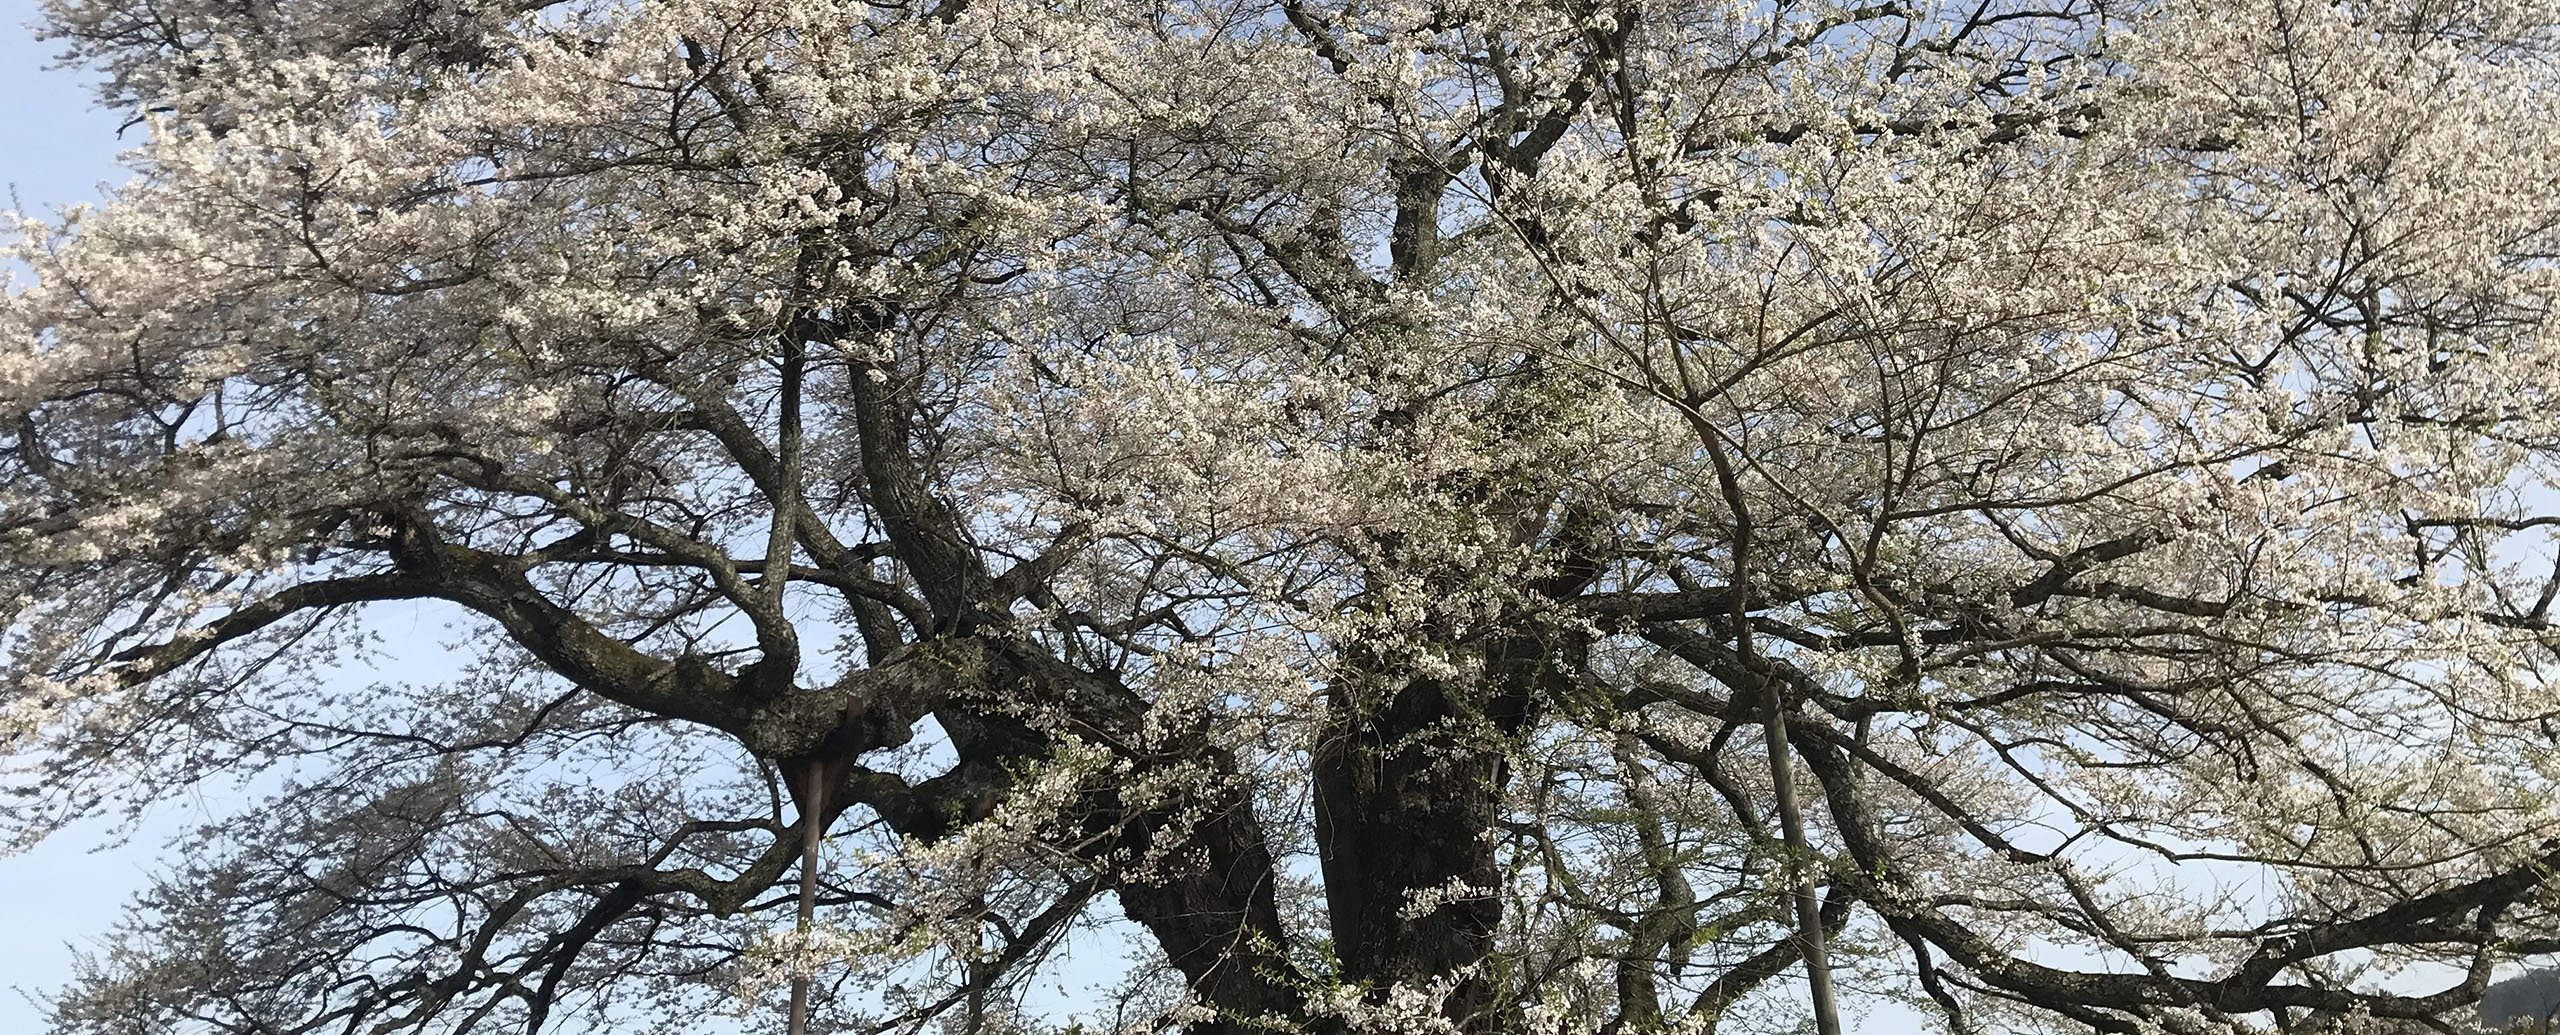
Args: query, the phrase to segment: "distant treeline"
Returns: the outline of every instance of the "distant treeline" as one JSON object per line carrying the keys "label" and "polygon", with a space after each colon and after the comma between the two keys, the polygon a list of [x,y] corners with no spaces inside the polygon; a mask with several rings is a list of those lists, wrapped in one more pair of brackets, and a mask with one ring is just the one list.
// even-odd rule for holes
{"label": "distant treeline", "polygon": [[2544,970],[2526,973],[2491,985],[2477,1007],[2482,1026],[2495,1030],[2518,1030],[2544,1032],[2555,1010],[2560,1010],[2560,970]]}

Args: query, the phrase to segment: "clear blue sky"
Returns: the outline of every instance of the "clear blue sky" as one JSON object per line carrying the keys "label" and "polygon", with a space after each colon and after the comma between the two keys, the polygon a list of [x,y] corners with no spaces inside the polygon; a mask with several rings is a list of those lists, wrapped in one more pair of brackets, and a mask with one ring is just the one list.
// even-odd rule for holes
{"label": "clear blue sky", "polygon": [[34,39],[26,26],[38,18],[37,0],[0,0],[0,71],[0,140],[0,183],[14,188],[25,208],[41,212],[56,204],[96,199],[100,182],[124,179],[114,157],[128,144],[116,135],[118,119],[91,103],[87,78],[75,71],[55,68],[54,48]]}
{"label": "clear blue sky", "polygon": [[[42,1030],[27,993],[57,986],[69,977],[71,954],[66,942],[95,938],[115,920],[120,903],[144,885],[146,869],[160,854],[160,843],[179,818],[172,811],[125,849],[94,853],[104,832],[97,826],[78,828],[21,856],[0,858],[0,1035],[18,1035]],[[128,143],[116,137],[118,119],[92,104],[86,80],[76,72],[53,68],[53,48],[34,40],[25,26],[37,18],[36,0],[0,0],[0,187],[15,191],[15,202],[0,194],[0,207],[45,214],[58,205],[98,199],[102,182],[120,182],[124,177],[115,157]]]}

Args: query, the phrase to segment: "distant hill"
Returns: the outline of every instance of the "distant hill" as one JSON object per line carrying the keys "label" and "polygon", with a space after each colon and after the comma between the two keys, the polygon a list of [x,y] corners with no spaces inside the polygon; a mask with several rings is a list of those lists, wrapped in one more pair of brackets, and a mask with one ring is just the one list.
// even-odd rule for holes
{"label": "distant hill", "polygon": [[2541,970],[2527,973],[2490,985],[2477,1007],[2481,1024],[2493,1030],[2506,1030],[2520,1023],[2524,1031],[2542,1031],[2538,1024],[2560,1009],[2560,970]]}

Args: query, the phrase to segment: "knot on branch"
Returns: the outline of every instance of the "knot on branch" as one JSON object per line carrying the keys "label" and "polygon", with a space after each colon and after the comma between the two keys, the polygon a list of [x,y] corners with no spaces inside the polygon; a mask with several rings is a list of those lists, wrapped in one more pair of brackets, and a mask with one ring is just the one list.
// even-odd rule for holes
{"label": "knot on branch", "polygon": [[912,725],[982,668],[968,663],[982,652],[973,645],[936,644],[912,646],[867,669],[851,673],[826,688],[785,692],[755,708],[742,738],[753,753],[764,758],[788,759],[822,754],[850,758],[874,750],[902,745],[912,737]]}
{"label": "knot on branch", "polygon": [[912,645],[871,668],[851,673],[827,688],[784,693],[755,710],[745,734],[746,747],[759,756],[774,759],[799,810],[828,822],[848,804],[823,793],[850,776],[862,755],[910,742],[914,725],[964,683],[980,678],[985,668],[984,648],[972,642],[944,640]]}

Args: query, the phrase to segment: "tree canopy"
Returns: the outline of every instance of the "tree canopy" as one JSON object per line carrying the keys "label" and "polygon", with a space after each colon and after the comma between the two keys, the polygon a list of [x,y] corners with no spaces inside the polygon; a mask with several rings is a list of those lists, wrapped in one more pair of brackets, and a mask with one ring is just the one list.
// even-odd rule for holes
{"label": "tree canopy", "polygon": [[[2547,0],[572,0],[47,0],[51,31],[149,136],[109,204],[16,224],[21,279],[0,304],[0,742],[12,842],[227,779],[255,794],[166,874],[52,1009],[64,1033],[694,1031],[724,1008],[739,1026],[832,1032],[1597,1035],[1785,1029],[1814,1002],[1903,1002],[1952,1031],[2225,1032],[2453,1024],[2505,962],[2560,950],[2560,757],[2555,756],[2560,438],[2560,7]],[[398,607],[452,616],[452,666],[367,671]],[[1067,1018],[1027,991],[1084,955],[1128,951],[1127,980]]]}

